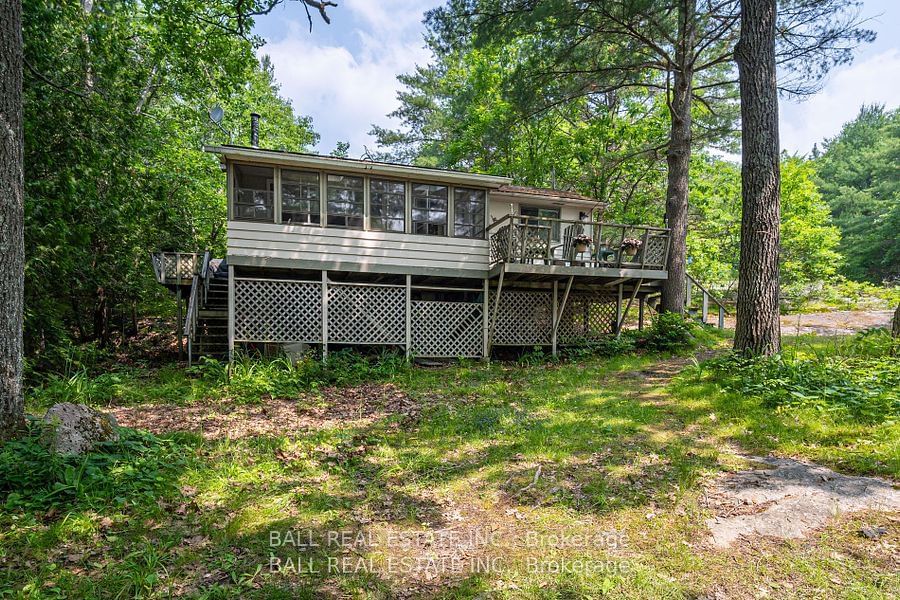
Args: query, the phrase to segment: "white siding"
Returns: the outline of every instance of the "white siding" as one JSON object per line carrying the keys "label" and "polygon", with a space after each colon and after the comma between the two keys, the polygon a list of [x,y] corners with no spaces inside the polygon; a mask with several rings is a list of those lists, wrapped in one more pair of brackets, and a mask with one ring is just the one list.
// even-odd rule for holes
{"label": "white siding", "polygon": [[444,272],[448,275],[463,274],[471,276],[484,276],[489,268],[489,245],[487,241],[445,237],[435,237],[398,233],[352,230],[263,223],[228,221],[228,261],[235,265],[249,264],[301,268],[321,268],[365,272]]}

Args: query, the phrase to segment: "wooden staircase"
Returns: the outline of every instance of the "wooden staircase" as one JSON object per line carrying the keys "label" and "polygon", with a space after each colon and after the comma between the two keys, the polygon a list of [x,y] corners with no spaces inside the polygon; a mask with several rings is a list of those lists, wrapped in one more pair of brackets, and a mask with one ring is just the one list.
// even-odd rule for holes
{"label": "wooden staircase", "polygon": [[[716,324],[719,329],[724,329],[724,318],[728,313],[727,309],[722,301],[711,293],[690,274],[687,272],[684,314],[685,314],[703,324],[709,324],[709,315],[713,306],[717,312],[717,322]],[[654,300],[647,302],[647,306],[656,313],[659,312],[658,308],[659,296],[656,294],[652,294]],[[701,293],[701,301],[699,307],[693,306],[693,298],[694,288],[697,288]]]}
{"label": "wooden staircase", "polygon": [[188,337],[189,361],[195,360],[201,356],[208,356],[218,358],[227,358],[228,348],[228,281],[224,278],[211,278],[206,289],[205,298],[199,305],[196,326],[192,337]]}
{"label": "wooden staircase", "polygon": [[[710,310],[710,303],[714,304],[717,311],[717,325],[719,329],[724,329],[724,318],[727,313],[727,309],[722,301],[713,295],[689,273],[686,274],[685,313],[704,324],[709,324],[708,318]],[[694,286],[701,292],[701,303],[699,308],[693,306],[692,299]]]}
{"label": "wooden staircase", "polygon": [[191,281],[187,312],[183,327],[183,335],[187,340],[187,355],[189,364],[200,357],[205,356],[223,359],[228,356],[228,277],[216,276],[215,262],[210,257],[210,253],[206,250]]}

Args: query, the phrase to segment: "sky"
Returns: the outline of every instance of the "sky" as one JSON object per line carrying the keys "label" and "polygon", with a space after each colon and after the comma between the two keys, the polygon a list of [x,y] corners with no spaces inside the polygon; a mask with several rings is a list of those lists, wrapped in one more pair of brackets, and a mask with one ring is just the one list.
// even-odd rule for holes
{"label": "sky", "polygon": [[[424,46],[422,16],[430,8],[443,4],[443,0],[337,0],[340,6],[328,8],[333,23],[327,25],[314,13],[312,33],[302,6],[297,2],[284,2],[271,13],[258,19],[255,30],[267,43],[258,51],[271,57],[282,95],[291,99],[297,113],[312,116],[314,129],[322,135],[316,151],[328,154],[339,141],[350,141],[350,156],[358,156],[377,147],[369,133],[372,123],[390,127],[399,124],[387,115],[398,107],[397,93],[401,88],[396,76],[428,63],[430,55]],[[782,100],[780,104],[780,132],[782,148],[791,153],[807,154],[814,144],[837,134],[845,122],[853,119],[863,104],[879,103],[893,109],[900,101],[900,0],[864,0],[862,16],[871,19],[867,25],[878,33],[877,40],[858,49],[853,63],[834,69],[829,75],[821,92],[801,102]]]}

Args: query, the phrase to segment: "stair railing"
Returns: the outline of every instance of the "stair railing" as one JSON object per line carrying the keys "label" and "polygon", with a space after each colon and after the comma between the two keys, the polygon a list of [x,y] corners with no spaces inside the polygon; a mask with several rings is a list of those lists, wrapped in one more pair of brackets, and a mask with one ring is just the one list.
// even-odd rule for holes
{"label": "stair railing", "polygon": [[200,275],[194,275],[193,277],[189,299],[188,308],[184,326],[183,334],[187,339],[187,345],[188,365],[190,366],[192,362],[192,343],[196,333],[197,323],[199,308]]}
{"label": "stair railing", "polygon": [[210,276],[210,263],[211,255],[210,250],[206,249],[203,255],[202,265],[200,271],[200,276],[203,283],[203,305],[205,306],[207,302]]}
{"label": "stair railing", "polygon": [[717,324],[719,329],[724,329],[724,318],[727,313],[725,305],[693,277],[690,273],[686,273],[686,283],[685,306],[686,312],[689,308],[691,303],[692,287],[695,286],[700,289],[702,293],[701,316],[701,323],[707,323],[710,299],[718,307],[718,322]]}

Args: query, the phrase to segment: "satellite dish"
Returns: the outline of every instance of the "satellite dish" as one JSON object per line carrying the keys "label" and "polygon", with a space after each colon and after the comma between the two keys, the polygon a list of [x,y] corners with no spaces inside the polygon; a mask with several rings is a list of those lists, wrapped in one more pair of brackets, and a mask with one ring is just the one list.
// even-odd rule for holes
{"label": "satellite dish", "polygon": [[221,125],[224,115],[224,110],[220,105],[216,104],[209,111],[209,116],[212,121],[218,125]]}

